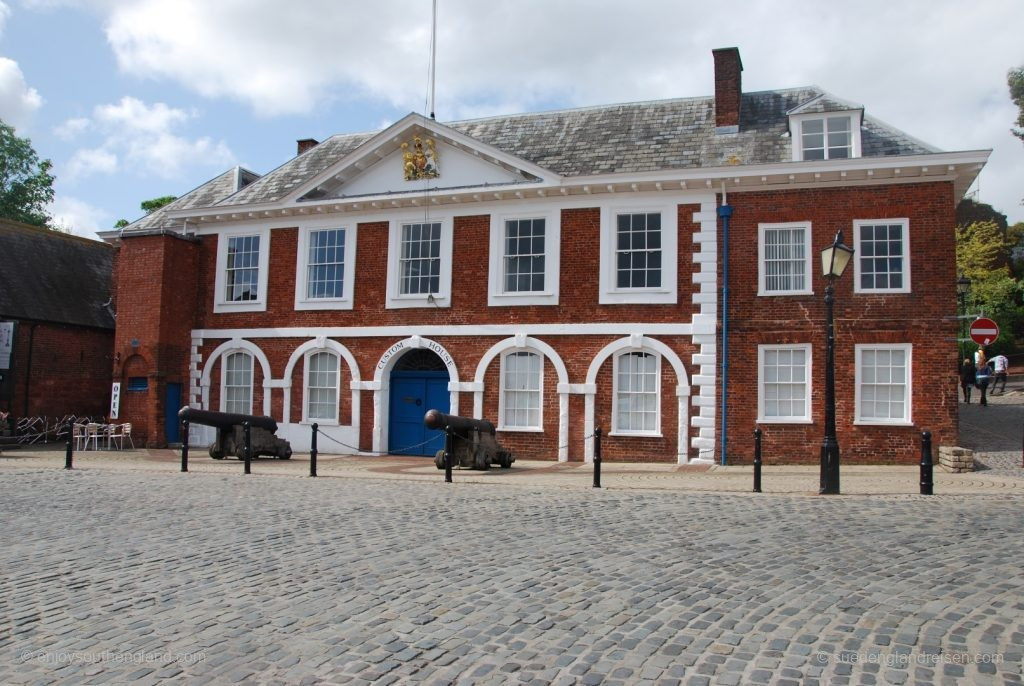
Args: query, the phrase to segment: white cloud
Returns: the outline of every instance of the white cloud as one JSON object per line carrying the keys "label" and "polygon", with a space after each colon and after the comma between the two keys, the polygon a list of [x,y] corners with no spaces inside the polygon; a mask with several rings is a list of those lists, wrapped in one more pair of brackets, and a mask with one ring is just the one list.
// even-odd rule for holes
{"label": "white cloud", "polygon": [[91,123],[89,118],[71,118],[54,128],[53,134],[62,140],[71,141],[90,128]]}
{"label": "white cloud", "polygon": [[69,229],[73,234],[91,238],[97,238],[97,232],[108,230],[113,226],[108,213],[81,200],[64,194],[58,193],[49,210],[54,222],[58,226]]}
{"label": "white cloud", "polygon": [[62,171],[69,180],[75,180],[97,173],[112,173],[122,168],[164,178],[181,178],[188,167],[199,165],[204,166],[223,167],[233,162],[235,156],[223,141],[214,141],[208,137],[189,139],[171,131],[196,116],[195,112],[171,107],[164,103],[148,104],[136,98],[126,96],[116,103],[95,106],[92,119],[75,119],[67,121],[60,127],[61,131],[71,134],[93,128],[105,137],[101,146],[76,150]]}
{"label": "white cloud", "polygon": [[118,159],[116,154],[105,148],[96,148],[92,149],[78,149],[66,164],[65,174],[72,179],[76,179],[98,173],[110,174],[116,172],[118,165]]}
{"label": "white cloud", "polygon": [[[1008,131],[1013,119],[1005,81],[1006,70],[1023,62],[1018,32],[1024,21],[1024,4],[1017,0],[991,0],[968,7],[960,0],[908,0],[848,7],[811,0],[696,3],[661,0],[625,5],[618,0],[554,3],[544,0],[443,0],[438,17],[437,113],[439,121],[524,110],[712,94],[712,48],[737,45],[745,62],[744,85],[747,91],[817,84],[839,96],[863,103],[868,113],[944,149],[1017,145],[1007,155],[1019,161],[1024,153]],[[372,3],[340,3],[330,0],[283,3],[276,0],[125,0],[95,5],[104,13],[107,39],[123,72],[145,78],[163,78],[209,98],[229,98],[248,104],[256,115],[307,114],[336,99],[370,100],[422,112],[428,87],[430,4],[383,0]],[[988,174],[1003,178],[1016,170],[994,155]],[[988,200],[1005,209],[1019,199],[1002,196]]]}
{"label": "white cloud", "polygon": [[[0,57],[0,118],[16,129],[21,129],[27,125],[32,115],[42,104],[42,98],[34,88],[30,88],[25,81],[24,76],[16,62],[8,58]],[[0,11],[0,23],[4,14]]]}

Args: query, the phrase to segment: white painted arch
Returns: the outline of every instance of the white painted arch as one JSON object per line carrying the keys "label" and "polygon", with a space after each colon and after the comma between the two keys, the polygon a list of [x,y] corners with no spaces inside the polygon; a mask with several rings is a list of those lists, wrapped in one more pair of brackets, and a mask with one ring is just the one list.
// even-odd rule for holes
{"label": "white painted arch", "polygon": [[474,380],[474,403],[473,416],[482,420],[483,408],[484,378],[489,365],[504,352],[511,349],[533,352],[547,358],[555,369],[558,381],[559,417],[558,440],[558,461],[563,462],[569,459],[568,445],[569,425],[569,396],[568,373],[564,362],[555,350],[548,344],[535,338],[527,337],[523,333],[498,342],[485,353],[478,364]]}
{"label": "white painted arch", "polygon": [[235,352],[246,352],[253,356],[260,364],[263,376],[263,415],[270,415],[271,400],[270,393],[272,377],[271,377],[269,360],[264,352],[253,342],[245,339],[233,338],[223,343],[214,350],[206,361],[201,377],[202,399],[203,409],[209,410],[209,395],[212,373],[215,364],[220,357]]}
{"label": "white painted arch", "polygon": [[372,448],[375,453],[381,454],[387,452],[388,420],[388,412],[390,397],[390,374],[398,360],[407,352],[414,349],[425,348],[432,351],[440,357],[449,372],[450,414],[458,414],[458,404],[460,386],[458,370],[452,354],[441,344],[431,339],[415,335],[392,344],[383,354],[374,369],[374,381],[371,387],[374,391],[374,424],[372,440]]}
{"label": "white painted arch", "polygon": [[[585,386],[585,413],[584,436],[589,437],[593,435],[595,427],[595,403],[597,375],[602,365],[615,354],[625,351],[647,352],[657,354],[671,365],[676,375],[677,381],[676,392],[678,409],[677,414],[677,464],[684,464],[688,463],[688,443],[687,438],[689,419],[688,414],[688,400],[691,388],[685,368],[679,356],[664,342],[638,334],[634,334],[611,342],[595,355],[588,369]],[[592,463],[594,455],[594,441],[587,439],[585,443],[585,460]]]}
{"label": "white painted arch", "polygon": [[316,351],[330,351],[338,355],[344,360],[350,371],[352,383],[350,385],[352,426],[357,436],[359,427],[360,392],[354,382],[360,382],[360,375],[357,363],[353,354],[342,344],[334,340],[323,337],[317,337],[302,344],[294,350],[286,366],[283,378],[284,386],[283,424],[290,423],[290,411],[291,381],[295,366],[308,353]]}

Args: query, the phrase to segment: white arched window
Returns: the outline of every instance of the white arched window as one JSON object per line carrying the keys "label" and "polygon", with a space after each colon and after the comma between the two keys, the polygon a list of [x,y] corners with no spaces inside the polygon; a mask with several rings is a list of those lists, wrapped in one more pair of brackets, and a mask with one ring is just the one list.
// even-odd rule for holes
{"label": "white arched window", "polygon": [[660,356],[645,352],[627,352],[614,357],[613,432],[621,434],[646,435],[660,435]]}
{"label": "white arched window", "polygon": [[307,354],[305,362],[305,421],[338,423],[338,414],[339,359],[337,354],[327,351],[317,351]]}
{"label": "white arched window", "polygon": [[501,356],[501,383],[499,404],[500,430],[542,430],[542,379],[543,361],[541,355],[526,351],[512,351]]}
{"label": "white arched window", "polygon": [[253,357],[248,352],[232,352],[225,356],[223,362],[221,404],[223,411],[233,413],[252,414]]}

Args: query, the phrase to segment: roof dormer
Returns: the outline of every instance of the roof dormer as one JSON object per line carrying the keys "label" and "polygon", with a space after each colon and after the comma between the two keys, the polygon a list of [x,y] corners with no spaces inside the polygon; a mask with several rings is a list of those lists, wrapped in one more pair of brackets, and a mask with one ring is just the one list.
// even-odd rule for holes
{"label": "roof dormer", "polygon": [[825,94],[821,94],[787,113],[789,118],[789,130],[791,134],[793,161],[827,160],[862,157],[861,138],[861,128],[863,121],[863,107]]}

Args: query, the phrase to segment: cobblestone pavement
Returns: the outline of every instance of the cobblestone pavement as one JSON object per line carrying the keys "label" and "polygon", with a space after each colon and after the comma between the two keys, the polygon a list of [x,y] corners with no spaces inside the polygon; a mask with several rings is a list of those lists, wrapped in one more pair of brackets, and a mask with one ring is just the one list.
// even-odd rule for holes
{"label": "cobblestone pavement", "polygon": [[1024,382],[1015,376],[1004,393],[990,394],[988,406],[983,407],[978,404],[979,395],[975,391],[972,404],[959,403],[960,441],[962,446],[976,451],[976,467],[982,474],[1024,477],[1024,397]]}
{"label": "cobblestone pavement", "polygon": [[251,683],[284,684],[348,683],[713,684],[1020,684],[1024,636],[1024,540],[1020,491],[968,496],[768,497],[643,490],[607,490],[361,479],[326,479],[87,469],[69,471],[12,467],[0,471],[0,683]]}

